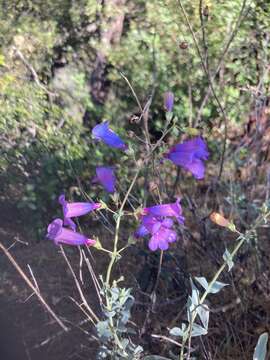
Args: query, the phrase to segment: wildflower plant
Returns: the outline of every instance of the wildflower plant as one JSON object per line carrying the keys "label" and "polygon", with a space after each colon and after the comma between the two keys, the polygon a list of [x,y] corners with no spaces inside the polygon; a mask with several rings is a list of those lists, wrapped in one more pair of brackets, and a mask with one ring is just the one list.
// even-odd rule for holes
{"label": "wildflower plant", "polygon": [[[162,135],[154,144],[149,133],[147,114],[142,115],[144,122],[143,131],[145,150],[143,160],[136,142],[128,145],[117,133],[110,129],[108,121],[96,125],[92,131],[93,141],[98,141],[100,147],[109,146],[119,152],[114,164],[97,164],[96,173],[89,184],[98,183],[104,190],[112,195],[106,203],[102,200],[81,202],[68,202],[63,194],[59,196],[59,203],[62,207],[63,219],[57,218],[49,224],[46,237],[56,244],[89,247],[108,255],[108,266],[104,273],[97,276],[89,260],[85,254],[85,250],[80,250],[94,281],[100,308],[97,316],[87,302],[74,272],[66,256],[62,245],[61,250],[72,272],[84,306],[84,311],[90,318],[94,326],[98,343],[97,359],[140,359],[149,360],[170,358],[150,354],[138,343],[146,329],[137,329],[132,320],[132,308],[136,300],[132,289],[121,285],[126,281],[123,276],[114,278],[117,263],[125,256],[126,249],[133,246],[144,247],[143,239],[147,237],[151,257],[155,251],[159,253],[159,262],[156,281],[150,297],[152,302],[150,308],[154,308],[158,283],[162,274],[163,252],[171,252],[173,248],[182,246],[182,235],[188,225],[185,214],[187,210],[182,200],[184,193],[171,202],[169,195],[162,196],[158,190],[158,197],[147,198],[147,204],[141,204],[136,209],[132,203],[132,193],[135,189],[140,176],[147,171],[155,177],[155,167],[166,170],[166,159],[170,160],[182,174],[183,178],[193,176],[195,183],[204,179],[207,170],[206,165],[210,155],[207,143],[202,134],[189,138],[183,131],[181,139],[176,139],[176,146],[166,146],[165,138],[175,126],[173,113],[174,97],[172,92],[167,92],[164,96],[164,106],[166,114],[166,125]],[[167,341],[178,344],[181,350],[177,353],[170,351],[172,359],[191,359],[196,353],[192,346],[193,338],[208,335],[211,309],[211,301],[207,299],[223,290],[230,285],[220,281],[220,276],[226,271],[230,272],[234,268],[237,253],[242,246],[247,243],[259,226],[268,220],[269,214],[268,206],[264,205],[250,229],[243,232],[238,231],[233,222],[216,212],[211,212],[209,218],[215,225],[223,228],[235,235],[235,245],[228,249],[224,249],[220,267],[210,280],[203,276],[190,277],[190,286],[191,292],[186,303],[186,316],[168,329],[168,333],[164,335]],[[113,244],[107,248],[95,234],[95,229],[91,228],[91,238],[77,230],[76,218],[83,216],[93,216],[98,214],[106,218],[106,214],[111,214],[115,224],[113,232]],[[123,155],[123,149],[130,162],[134,162],[133,176],[123,196],[115,191],[121,187],[115,175],[115,167]],[[123,241],[121,227],[123,223],[129,225],[128,219],[132,218],[135,230],[131,229],[129,234],[129,241]],[[144,328],[146,327],[151,313],[146,312]],[[150,111],[148,103],[146,112]],[[164,153],[164,146],[168,148]],[[145,187],[149,184],[145,180]]]}

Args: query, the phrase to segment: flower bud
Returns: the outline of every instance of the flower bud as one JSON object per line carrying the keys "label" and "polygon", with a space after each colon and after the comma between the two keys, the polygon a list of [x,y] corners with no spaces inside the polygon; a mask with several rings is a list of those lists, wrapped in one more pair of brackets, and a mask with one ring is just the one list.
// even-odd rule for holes
{"label": "flower bud", "polygon": [[167,112],[172,112],[174,103],[174,94],[172,92],[168,91],[169,92],[165,92],[164,97],[164,107]]}
{"label": "flower bud", "polygon": [[210,216],[210,220],[216,224],[223,227],[229,227],[230,223],[230,221],[225,218],[220,214],[216,212],[212,212]]}

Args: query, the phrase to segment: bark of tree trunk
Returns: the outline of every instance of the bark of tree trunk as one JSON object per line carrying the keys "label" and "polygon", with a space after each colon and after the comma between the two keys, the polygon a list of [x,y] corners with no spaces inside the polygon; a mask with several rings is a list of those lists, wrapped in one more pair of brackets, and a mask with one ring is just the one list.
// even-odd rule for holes
{"label": "bark of tree trunk", "polygon": [[107,65],[108,67],[107,56],[108,52],[112,47],[113,45],[118,44],[120,40],[122,35],[125,12],[125,0],[105,0],[103,4],[103,12],[101,21],[100,42],[100,50],[98,50],[94,67],[90,79],[90,91],[92,100],[96,104],[103,104],[106,100],[109,90],[109,84],[107,78]]}

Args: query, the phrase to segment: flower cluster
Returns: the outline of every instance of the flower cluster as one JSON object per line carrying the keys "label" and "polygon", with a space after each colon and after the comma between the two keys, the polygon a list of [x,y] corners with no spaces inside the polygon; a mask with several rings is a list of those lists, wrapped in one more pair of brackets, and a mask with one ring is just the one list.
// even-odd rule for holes
{"label": "flower cluster", "polygon": [[65,195],[60,195],[58,200],[60,205],[62,205],[63,213],[63,220],[58,218],[54,220],[49,225],[47,229],[47,238],[54,241],[57,244],[62,243],[72,245],[95,245],[95,240],[87,238],[85,235],[76,232],[76,225],[72,219],[72,218],[81,216],[101,207],[101,203],[80,202],[76,202],[68,203],[65,199]]}
{"label": "flower cluster", "polygon": [[[149,248],[153,251],[158,249],[167,250],[170,243],[177,241],[177,233],[173,228],[175,224],[173,220],[174,218],[180,225],[184,223],[184,219],[179,198],[175,203],[167,204],[162,204],[144,208],[140,217],[141,223],[135,234],[137,238],[150,235]],[[55,219],[48,227],[47,237],[57,243],[63,243],[75,245],[92,245],[96,242],[75,231],[77,226],[71,218],[84,215],[96,209],[100,208],[101,204],[97,203],[81,202],[68,203],[65,199],[65,195],[61,195],[58,200],[63,209],[63,220],[59,219]],[[164,157],[177,165],[190,172],[197,179],[203,179],[205,171],[204,161],[208,159],[209,155],[206,142],[199,136],[175,145],[169,151]],[[122,139],[113,130],[109,128],[109,122],[105,121],[95,126],[92,130],[92,136],[96,141],[101,142],[113,148],[125,151],[129,148]],[[108,192],[113,194],[116,190],[116,178],[114,172],[114,167],[104,166],[98,166],[96,169],[96,176],[92,179],[92,183],[99,183]],[[173,117],[174,95],[172,92],[169,91],[164,94],[164,110]]]}
{"label": "flower cluster", "polygon": [[180,203],[180,198],[175,203],[169,204],[164,204],[152,206],[153,207],[144,208],[141,217],[141,224],[137,230],[135,234],[136,237],[143,237],[148,235],[152,235],[149,242],[149,249],[153,251],[157,250],[158,248],[162,250],[167,250],[170,243],[177,241],[177,234],[172,228],[174,224],[173,220],[170,218],[175,218],[179,224],[184,224],[184,218],[182,215],[182,209]]}
{"label": "flower cluster", "polygon": [[175,164],[182,167],[186,170],[190,171],[196,179],[203,179],[205,171],[205,167],[203,161],[208,159],[209,153],[207,149],[207,145],[201,137],[196,137],[192,139],[176,145],[170,149],[169,153],[164,156],[171,160]]}

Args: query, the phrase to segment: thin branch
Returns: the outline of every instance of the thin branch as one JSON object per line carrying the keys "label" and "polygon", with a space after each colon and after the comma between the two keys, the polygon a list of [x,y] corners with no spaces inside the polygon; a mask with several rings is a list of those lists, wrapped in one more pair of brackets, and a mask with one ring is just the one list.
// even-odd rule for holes
{"label": "thin branch", "polygon": [[63,256],[70,270],[77,288],[83,304],[88,311],[92,318],[88,315],[89,318],[92,323],[94,323],[93,319],[97,322],[99,322],[99,318],[97,316],[91,308],[88,303],[84,295],[78,280],[74,271],[69,260],[68,259],[66,255],[62,245],[60,245],[60,249]]}
{"label": "thin branch", "polygon": [[[222,53],[219,59],[218,64],[214,73],[211,77],[213,82],[214,81],[220,70],[222,64],[231,44],[236,36],[240,26],[240,24],[244,17],[244,11],[246,6],[247,0],[243,0],[242,6],[241,8],[237,19],[233,30],[231,33]],[[197,115],[197,123],[201,121],[200,120],[203,109],[208,101],[209,98],[211,93],[211,88],[208,84],[208,88]]]}
{"label": "thin branch", "polygon": [[26,59],[20,50],[14,46],[13,45],[13,49],[17,56],[18,56],[25,66],[30,72],[33,77],[34,80],[38,87],[40,87],[49,97],[53,96],[57,95],[56,94],[49,91],[40,81],[37,73],[33,67]]}
{"label": "thin branch", "polygon": [[186,12],[181,0],[177,0],[177,1],[182,12],[184,16],[185,20],[193,39],[194,44],[196,48],[199,58],[200,58],[203,69],[207,78],[214,98],[222,115],[222,116],[224,123],[224,128],[225,132],[224,137],[222,153],[221,158],[221,163],[219,172],[218,179],[220,179],[223,171],[225,156],[227,140],[228,127],[227,126],[227,119],[224,108],[223,107],[215,91],[212,79],[204,60],[195,34],[192,27]]}
{"label": "thin branch", "polygon": [[54,319],[65,332],[69,330],[68,329],[47,303],[40,293],[38,289],[34,286],[27,276],[13,257],[10,253],[5,247],[2,243],[0,243],[0,247],[11,263],[26,283],[36,295],[39,300],[45,308]]}
{"label": "thin branch", "polygon": [[169,342],[179,347],[182,347],[182,345],[176,341],[168,337],[162,335],[152,334],[151,333],[151,337],[161,339]]}

